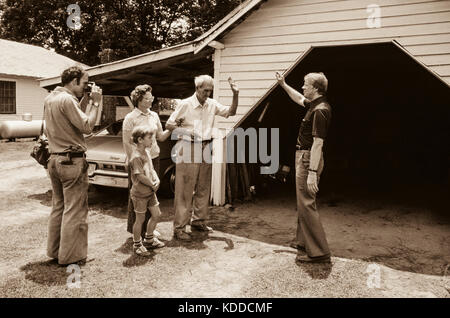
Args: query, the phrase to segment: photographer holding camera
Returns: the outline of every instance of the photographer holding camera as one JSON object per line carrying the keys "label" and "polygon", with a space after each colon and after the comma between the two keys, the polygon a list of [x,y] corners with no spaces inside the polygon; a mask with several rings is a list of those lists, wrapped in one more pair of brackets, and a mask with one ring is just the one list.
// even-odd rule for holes
{"label": "photographer holding camera", "polygon": [[48,170],[52,185],[52,210],[49,218],[47,255],[56,260],[62,265],[76,263],[83,264],[87,258],[88,234],[87,216],[88,212],[88,164],[85,158],[86,144],[83,134],[88,134],[92,132],[97,118],[102,96],[102,90],[93,84],[89,96],[92,107],[86,109],[86,114],[82,111],[79,100],[88,89],[88,74],[79,67],[70,67],[63,72],[61,76],[62,87],[58,86],[47,96],[44,102],[44,117],[46,124],[45,132],[48,139],[50,156],[48,163]]}

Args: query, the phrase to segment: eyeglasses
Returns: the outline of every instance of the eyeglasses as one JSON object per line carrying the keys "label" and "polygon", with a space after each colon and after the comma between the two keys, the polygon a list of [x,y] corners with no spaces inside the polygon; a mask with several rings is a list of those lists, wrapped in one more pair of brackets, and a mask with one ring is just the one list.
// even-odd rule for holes
{"label": "eyeglasses", "polygon": [[153,96],[149,98],[142,98],[145,100],[149,101],[153,101],[154,100],[154,96]]}

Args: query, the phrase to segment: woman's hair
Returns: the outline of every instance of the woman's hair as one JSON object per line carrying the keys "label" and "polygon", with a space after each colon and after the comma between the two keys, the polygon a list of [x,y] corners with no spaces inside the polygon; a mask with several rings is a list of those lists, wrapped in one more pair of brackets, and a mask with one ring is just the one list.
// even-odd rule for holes
{"label": "woman's hair", "polygon": [[132,132],[132,139],[135,144],[138,144],[138,138],[143,138],[147,135],[153,136],[154,132],[149,126],[138,126],[134,128]]}
{"label": "woman's hair", "polygon": [[319,94],[324,95],[326,94],[328,85],[328,81],[325,75],[321,72],[317,73],[310,73],[306,75],[304,79],[310,79],[312,82],[313,87],[317,89]]}
{"label": "woman's hair", "polygon": [[134,90],[131,92],[130,97],[134,107],[138,107],[138,102],[140,102],[145,94],[152,91],[152,87],[150,85],[146,84],[142,85],[140,85],[136,86]]}
{"label": "woman's hair", "polygon": [[72,80],[76,78],[77,80],[77,85],[81,84],[80,83],[80,80],[86,73],[83,69],[77,66],[73,66],[64,70],[62,74],[61,75],[61,80],[62,86],[69,84]]}

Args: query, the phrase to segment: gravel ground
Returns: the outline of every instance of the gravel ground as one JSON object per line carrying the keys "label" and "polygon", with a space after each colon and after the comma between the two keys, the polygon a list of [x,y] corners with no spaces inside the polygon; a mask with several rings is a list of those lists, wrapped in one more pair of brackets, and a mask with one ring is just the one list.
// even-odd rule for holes
{"label": "gravel ground", "polygon": [[[325,212],[324,223],[334,255],[331,265],[297,265],[294,260],[296,251],[286,246],[292,233],[291,226],[283,226],[286,219],[292,223],[293,213],[282,210],[291,208],[290,203],[280,206],[280,215],[270,218],[260,204],[241,204],[233,212],[221,207],[211,208],[211,223],[217,230],[208,236],[196,235],[193,242],[183,243],[172,239],[173,200],[161,199],[161,209],[164,215],[157,227],[168,247],[154,251],[148,259],[132,255],[132,243],[130,234],[126,232],[126,191],[114,190],[90,190],[89,235],[89,252],[88,263],[81,267],[81,288],[68,288],[72,272],[49,261],[45,254],[47,218],[51,208],[51,187],[45,171],[28,156],[32,142],[19,141],[14,143],[0,142],[0,177],[3,181],[0,185],[2,222],[0,228],[3,238],[0,243],[0,297],[449,297],[450,284],[444,273],[429,275],[426,270],[391,265],[383,258],[369,258],[377,253],[362,255],[357,244],[351,253],[339,245],[339,234],[330,223],[332,214]],[[448,235],[448,226],[439,229]],[[446,253],[437,260],[445,259]]]}

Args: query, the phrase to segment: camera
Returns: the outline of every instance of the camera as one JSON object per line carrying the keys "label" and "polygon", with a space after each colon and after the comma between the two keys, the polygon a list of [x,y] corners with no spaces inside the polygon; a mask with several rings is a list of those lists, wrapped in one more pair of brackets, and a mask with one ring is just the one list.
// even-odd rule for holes
{"label": "camera", "polygon": [[86,89],[85,87],[85,92],[90,93],[92,92],[92,88],[95,84],[96,86],[95,82],[88,82]]}

